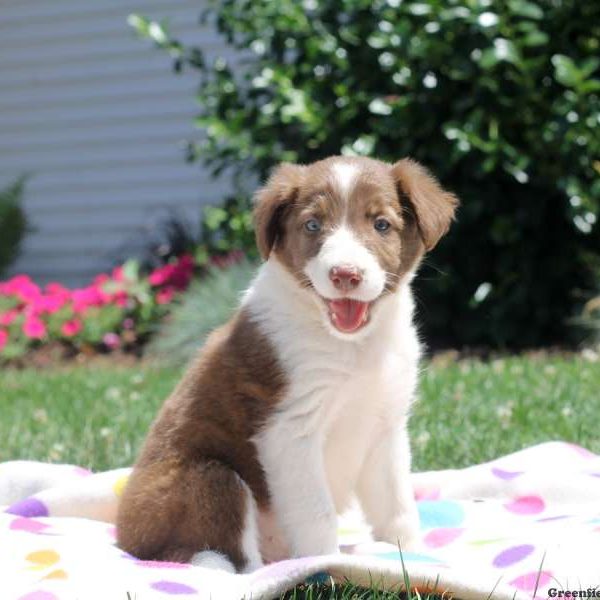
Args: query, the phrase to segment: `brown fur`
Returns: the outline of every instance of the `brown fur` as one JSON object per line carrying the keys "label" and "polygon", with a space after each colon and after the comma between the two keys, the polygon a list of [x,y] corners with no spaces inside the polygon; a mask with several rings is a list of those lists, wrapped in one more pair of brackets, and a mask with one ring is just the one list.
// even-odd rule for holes
{"label": "brown fur", "polygon": [[403,159],[394,164],[391,171],[400,193],[401,199],[408,202],[416,220],[419,231],[427,251],[431,250],[448,230],[459,202],[456,196],[442,189],[437,180],[421,165],[410,159]]}
{"label": "brown fur", "polygon": [[229,556],[238,570],[244,567],[240,541],[245,515],[245,499],[239,477],[249,485],[260,509],[267,509],[270,495],[251,439],[282,395],[286,383],[270,345],[243,311],[229,323],[211,336],[200,356],[166,402],[153,425],[120,503],[117,522],[118,544],[123,549],[142,559],[189,561],[194,553],[206,549],[219,551]]}
{"label": "brown fur", "polygon": [[[371,159],[346,157],[340,160],[356,165],[360,171],[348,200],[349,211],[348,222],[356,236],[379,260],[382,267],[388,274],[387,291],[394,291],[403,275],[414,268],[425,252],[432,249],[448,228],[458,202],[454,195],[442,189],[435,179],[424,167],[407,158],[392,165]],[[277,168],[265,186],[256,195],[255,221],[257,244],[265,260],[273,250],[283,264],[305,285],[310,285],[303,273],[307,261],[318,253],[324,239],[343,219],[346,201],[340,195],[330,168],[340,157],[332,157],[307,166],[284,164]],[[313,234],[303,231],[304,223],[311,217],[317,217],[324,225],[320,233]],[[379,233],[372,226],[377,217],[384,217],[393,225],[386,233]]]}

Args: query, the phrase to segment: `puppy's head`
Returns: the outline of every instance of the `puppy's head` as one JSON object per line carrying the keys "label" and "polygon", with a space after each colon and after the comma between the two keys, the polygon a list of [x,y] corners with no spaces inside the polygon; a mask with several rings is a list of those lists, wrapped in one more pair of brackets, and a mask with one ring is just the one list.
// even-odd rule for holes
{"label": "puppy's head", "polygon": [[443,190],[435,179],[417,163],[406,158],[392,165],[366,158],[332,157],[307,166],[284,164],[279,166],[266,184],[257,194],[254,214],[257,244],[263,259],[273,257],[284,265],[295,277],[299,285],[309,290],[321,308],[323,317],[331,332],[339,337],[352,337],[372,324],[379,299],[397,289],[406,274],[413,272],[424,253],[433,248],[449,227],[458,202],[455,196]]}

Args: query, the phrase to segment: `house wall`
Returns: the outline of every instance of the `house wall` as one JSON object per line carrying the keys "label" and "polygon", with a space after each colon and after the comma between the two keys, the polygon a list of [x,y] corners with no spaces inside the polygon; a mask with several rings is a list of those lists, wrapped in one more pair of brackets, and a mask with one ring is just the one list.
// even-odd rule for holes
{"label": "house wall", "polygon": [[25,190],[25,205],[32,227],[13,272],[25,272],[42,282],[56,280],[72,285],[84,284],[92,275],[111,267],[118,250],[140,238],[143,230],[163,216],[168,206],[196,220],[202,204],[220,202],[228,188],[225,181],[212,181],[198,164],[189,165],[184,162],[184,141],[195,136],[192,119],[196,111],[194,92],[197,79],[192,72],[179,76],[172,73],[170,57],[137,38],[125,20],[132,11],[160,19],[167,17],[172,31],[178,38],[205,48],[210,55],[230,55],[212,30],[197,25],[204,1],[132,0],[54,0],[0,0],[0,187],[24,173],[31,174]]}

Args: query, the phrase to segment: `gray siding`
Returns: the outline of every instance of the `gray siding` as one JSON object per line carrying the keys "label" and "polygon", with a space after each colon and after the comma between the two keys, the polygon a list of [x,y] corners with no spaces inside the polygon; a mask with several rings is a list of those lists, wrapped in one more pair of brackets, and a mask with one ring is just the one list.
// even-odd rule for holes
{"label": "gray siding", "polygon": [[203,46],[211,54],[228,54],[212,30],[203,29],[196,24],[204,3],[190,0],[98,0],[89,3],[78,0],[0,0],[0,186],[25,173],[32,174],[25,192],[25,206],[34,230],[26,238],[23,251],[12,272],[27,272],[43,283],[54,279],[72,285],[84,284],[91,276],[109,267],[115,250],[140,235],[141,230],[158,220],[168,206],[197,219],[201,204],[219,202],[226,190],[226,183],[212,181],[199,165],[186,165],[183,156],[184,141],[196,135],[193,130],[195,76],[191,72],[178,77],[170,71],[170,59],[147,42],[135,38],[125,19],[135,11],[156,18],[167,18],[174,33],[181,39]]}

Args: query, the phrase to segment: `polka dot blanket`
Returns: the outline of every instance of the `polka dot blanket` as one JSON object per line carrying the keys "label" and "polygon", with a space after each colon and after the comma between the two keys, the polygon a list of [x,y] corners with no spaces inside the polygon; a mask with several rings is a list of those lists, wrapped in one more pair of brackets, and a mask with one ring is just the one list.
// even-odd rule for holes
{"label": "polka dot blanket", "polygon": [[392,545],[372,541],[356,510],[340,518],[340,555],[294,559],[272,564],[250,574],[238,575],[181,564],[137,560],[116,547],[114,521],[118,499],[130,469],[94,474],[73,465],[54,465],[21,461],[0,464],[0,597],[4,600],[113,599],[163,600],[176,597],[219,600],[272,599],[306,579],[345,581],[400,590],[407,584],[421,593],[431,592],[464,599],[554,598],[560,590],[586,590],[600,586],[600,458],[582,448],[562,442],[548,442],[487,463],[459,470],[413,474],[422,527],[422,550],[418,553],[402,553]]}

